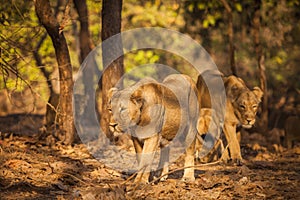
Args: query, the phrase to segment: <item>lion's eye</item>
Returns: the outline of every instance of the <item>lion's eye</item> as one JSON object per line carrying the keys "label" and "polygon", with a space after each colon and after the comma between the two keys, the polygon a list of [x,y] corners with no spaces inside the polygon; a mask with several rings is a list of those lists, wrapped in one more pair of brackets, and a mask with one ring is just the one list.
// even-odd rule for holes
{"label": "lion's eye", "polygon": [[253,109],[257,109],[257,105],[253,105],[252,107]]}
{"label": "lion's eye", "polygon": [[119,110],[119,112],[123,112],[126,108],[124,107],[120,107]]}
{"label": "lion's eye", "polygon": [[244,105],[240,105],[240,108],[244,110],[245,108],[245,106]]}
{"label": "lion's eye", "polygon": [[111,113],[112,112],[111,101],[112,100],[109,100],[107,106],[107,110]]}
{"label": "lion's eye", "polygon": [[110,104],[107,106],[107,110],[109,111],[110,114],[112,112],[112,108]]}

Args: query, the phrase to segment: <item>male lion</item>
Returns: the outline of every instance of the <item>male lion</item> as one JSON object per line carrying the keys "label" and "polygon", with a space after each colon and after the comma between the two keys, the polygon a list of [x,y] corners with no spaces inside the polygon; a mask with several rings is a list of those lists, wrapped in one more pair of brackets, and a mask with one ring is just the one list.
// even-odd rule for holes
{"label": "male lion", "polygon": [[[144,79],[132,86],[122,90],[118,90],[115,88],[111,88],[111,97],[109,103],[112,116],[110,126],[120,132],[126,132],[130,134],[136,151],[140,171],[135,179],[135,182],[148,182],[149,176],[149,167],[153,159],[155,151],[158,149],[158,145],[163,145],[161,141],[170,140],[175,143],[181,142],[182,148],[186,152],[185,161],[185,166],[194,166],[194,159],[195,137],[197,133],[196,125],[199,110],[198,106],[196,85],[187,75],[173,74],[166,77],[161,84],[156,81],[148,78]],[[168,170],[169,154],[171,149],[168,147],[161,147],[161,154],[159,164],[163,169],[162,175],[167,174]],[[183,180],[190,181],[194,180],[194,168],[185,168],[184,173]]]}
{"label": "male lion", "polygon": [[[228,145],[229,154],[222,157],[225,161],[233,160],[232,161],[237,164],[240,165],[242,161],[240,146],[237,136],[236,129],[238,126],[242,126],[244,128],[251,128],[254,124],[258,106],[261,101],[263,94],[262,90],[258,87],[254,87],[253,90],[248,89],[248,88],[242,79],[232,75],[228,77],[223,77],[224,86],[226,91],[226,104],[225,117],[223,129]],[[204,74],[198,76],[197,84],[197,88],[199,92],[200,99],[200,108],[211,108],[211,101],[209,93],[209,89],[206,85],[202,76],[205,76],[205,71]],[[220,76],[221,74],[216,73],[215,76]]]}

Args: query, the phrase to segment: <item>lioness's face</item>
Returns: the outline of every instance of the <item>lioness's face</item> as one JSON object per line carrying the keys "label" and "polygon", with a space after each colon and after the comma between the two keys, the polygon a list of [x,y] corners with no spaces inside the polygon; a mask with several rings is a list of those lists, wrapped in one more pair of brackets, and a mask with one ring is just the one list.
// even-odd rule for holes
{"label": "lioness's face", "polygon": [[109,101],[109,110],[111,111],[110,126],[110,130],[114,132],[116,131],[119,132],[125,132],[131,127],[137,124],[140,118],[140,111],[139,106],[131,97],[131,93],[132,92],[124,90],[126,91],[117,91],[112,94],[112,96]]}
{"label": "lioness's face", "polygon": [[242,93],[241,93],[234,103],[233,104],[235,112],[235,114],[240,122],[241,126],[245,128],[251,128],[254,124],[257,111],[260,100],[253,91],[246,91]]}

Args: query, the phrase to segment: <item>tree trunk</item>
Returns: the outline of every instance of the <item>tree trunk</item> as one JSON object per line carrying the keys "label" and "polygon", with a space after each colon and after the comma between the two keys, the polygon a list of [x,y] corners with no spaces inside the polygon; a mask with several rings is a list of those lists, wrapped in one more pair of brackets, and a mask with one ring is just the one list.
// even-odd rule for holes
{"label": "tree trunk", "polygon": [[[79,16],[78,21],[79,19],[80,25],[79,41],[80,49],[80,63],[82,64],[84,60],[92,50],[93,48],[91,41],[89,29],[88,11],[87,7],[86,0],[74,0],[74,4]],[[92,94],[94,93],[94,89],[93,84],[89,84],[90,80],[93,80],[95,72],[96,73],[100,73],[93,67],[89,67],[85,69],[85,73],[83,75],[83,80],[85,99],[86,97],[87,102],[95,101],[94,97]],[[89,103],[85,105],[84,112],[84,116],[89,116],[93,113],[96,108],[91,106]],[[95,62],[93,60],[93,64],[96,66]]]}
{"label": "tree trunk", "polygon": [[[107,104],[108,100],[107,98],[108,90],[116,84],[124,73],[123,61],[123,57],[120,57],[111,64],[103,71],[102,80],[102,107],[101,120],[100,122],[102,130],[111,140],[112,138],[112,133],[110,133],[108,125],[110,115],[107,109]],[[103,0],[102,13],[102,31],[101,36],[103,41],[116,34],[120,33],[121,29],[121,18],[122,4],[122,0]],[[111,61],[111,56],[118,52],[123,52],[121,42],[121,38],[117,38],[120,44],[110,46],[110,48],[102,48],[103,66],[106,67]]]}
{"label": "tree trunk", "polygon": [[235,60],[235,53],[234,38],[233,40],[234,35],[233,22],[233,17],[232,10],[230,6],[226,0],[221,0],[224,6],[228,16],[228,32],[229,46],[230,62],[231,70],[233,75],[237,76],[237,72]]}
{"label": "tree trunk", "polygon": [[41,71],[46,79],[49,91],[49,97],[46,108],[46,115],[45,119],[46,119],[45,123],[47,135],[52,132],[55,131],[56,125],[56,115],[59,97],[59,94],[54,91],[52,82],[50,78],[51,73],[46,70],[41,58],[38,52],[42,44],[46,38],[47,37],[47,33],[45,33],[41,38],[37,45],[36,49],[34,50],[33,55],[35,59],[37,66],[39,66]]}
{"label": "tree trunk", "polygon": [[87,7],[86,0],[74,0],[74,4],[79,16],[78,21],[79,19],[80,25],[80,33],[79,37],[80,43],[80,63],[82,63],[84,59],[85,59],[92,49],[92,45],[90,39],[89,27],[88,18],[88,12]]}
{"label": "tree trunk", "polygon": [[[46,120],[45,123],[47,135],[49,132],[50,134],[54,132],[56,128],[56,120],[57,120],[56,116],[59,97],[59,92],[54,90],[54,86],[50,77],[51,73],[47,71],[41,57],[39,53],[38,53],[40,49],[48,35],[47,33],[44,33],[37,44],[35,51],[34,49],[33,55],[35,59],[37,65],[46,79],[49,90],[49,97],[46,108],[46,112],[45,117]],[[57,0],[57,4],[55,8],[54,9],[54,14],[56,18],[59,12],[59,8],[63,5],[61,0]],[[54,67],[52,71],[53,73],[54,69]]]}
{"label": "tree trunk", "polygon": [[45,28],[52,40],[55,50],[56,57],[58,65],[60,82],[60,94],[58,110],[59,139],[65,144],[71,144],[74,140],[74,127],[72,107],[72,92],[73,88],[72,71],[68,47],[62,30],[60,30],[60,26],[55,17],[52,11],[49,0],[35,0],[35,7],[36,13],[41,23]]}
{"label": "tree trunk", "polygon": [[265,71],[263,48],[260,39],[260,32],[261,24],[260,20],[261,16],[261,10],[260,12],[262,2],[260,1],[262,0],[255,0],[255,4],[253,22],[253,36],[255,48],[255,50],[257,58],[257,62],[259,70],[260,83],[262,91],[264,92],[264,97],[262,103],[262,111],[261,115],[260,124],[259,124],[263,131],[266,131],[268,127],[268,102],[267,85],[267,81]]}

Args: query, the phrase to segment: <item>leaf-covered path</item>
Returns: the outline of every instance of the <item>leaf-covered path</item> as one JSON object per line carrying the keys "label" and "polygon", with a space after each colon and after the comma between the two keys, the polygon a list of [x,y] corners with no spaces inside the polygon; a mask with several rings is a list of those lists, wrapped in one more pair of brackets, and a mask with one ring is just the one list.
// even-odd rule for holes
{"label": "leaf-covered path", "polygon": [[[40,140],[34,132],[35,127],[25,127],[21,124],[23,128],[19,132],[15,129],[16,134],[1,132],[0,137],[0,199],[82,199],[86,200],[95,199],[260,199],[297,199],[300,195],[300,146],[287,150],[278,145],[269,137],[265,138],[260,134],[254,134],[244,135],[242,146],[242,151],[245,162],[243,166],[232,166],[219,164],[215,166],[204,166],[196,168],[196,181],[192,183],[181,182],[183,171],[179,170],[169,175],[168,181],[145,185],[134,185],[130,179],[131,174],[125,174],[109,168],[92,157],[84,144],[78,144],[73,146],[53,145],[48,145],[45,140]],[[175,170],[183,166],[183,160],[181,158],[170,166],[171,170]],[[1,127],[6,126],[12,127],[11,120],[6,118],[4,122],[0,120]],[[37,123],[37,119],[32,119]]]}
{"label": "leaf-covered path", "polygon": [[[32,137],[9,136],[5,137],[2,134],[0,154],[0,183],[1,199],[110,199],[145,199],[297,199],[300,195],[300,147],[287,151],[272,153],[265,148],[258,149],[255,145],[255,151],[248,146],[248,152],[251,151],[255,152],[256,157],[247,157],[246,162],[242,167],[217,165],[217,166],[203,167],[196,169],[196,181],[193,183],[185,183],[179,180],[183,171],[177,171],[170,175],[167,181],[149,185],[142,185],[138,186],[132,185],[132,181],[126,181],[130,176],[108,168],[91,157],[83,144],[79,144],[72,147],[66,147],[59,145],[52,146],[50,147]],[[183,165],[179,159],[176,163],[172,164],[171,168],[175,169]]]}

